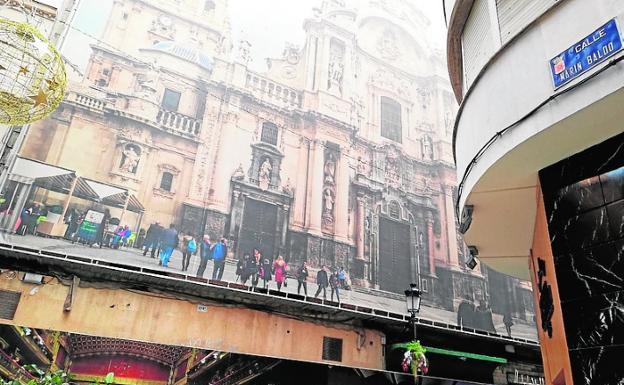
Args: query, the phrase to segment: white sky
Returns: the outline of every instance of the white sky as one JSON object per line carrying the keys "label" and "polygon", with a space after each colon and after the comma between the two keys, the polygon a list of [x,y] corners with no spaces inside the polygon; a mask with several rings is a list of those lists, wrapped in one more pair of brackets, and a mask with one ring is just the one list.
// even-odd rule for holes
{"label": "white sky", "polygon": [[[290,42],[302,46],[304,41],[303,20],[312,15],[312,8],[320,6],[322,0],[228,0],[229,12],[232,34],[232,40],[235,44],[242,38],[249,40],[252,45],[251,52],[253,59],[251,66],[254,70],[262,71],[266,69],[264,58],[271,57],[280,57],[285,43]],[[75,18],[73,26],[81,31],[71,30],[63,49],[63,53],[74,63],[84,68],[90,55],[89,43],[94,40],[87,36],[82,32],[95,36],[100,37],[110,10],[112,0],[81,0],[80,6]],[[444,47],[445,33],[441,0],[410,0],[420,8],[431,21],[435,30],[440,32],[423,38],[436,39],[429,42],[434,46]],[[60,0],[45,0],[49,2],[60,2]]]}

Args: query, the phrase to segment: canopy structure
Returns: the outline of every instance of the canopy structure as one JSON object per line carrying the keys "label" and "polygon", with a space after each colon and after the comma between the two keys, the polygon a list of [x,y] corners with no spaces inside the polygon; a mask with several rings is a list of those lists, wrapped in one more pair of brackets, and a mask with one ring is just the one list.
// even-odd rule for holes
{"label": "canopy structure", "polygon": [[31,184],[53,191],[67,194],[70,191],[72,182],[76,177],[75,171],[38,161],[25,158],[17,157],[13,168],[9,177],[10,180],[25,184]]}
{"label": "canopy structure", "polygon": [[145,209],[135,196],[129,193],[127,189],[110,184],[100,182],[82,177],[78,177],[77,183],[73,193],[74,196],[84,199],[98,202],[111,207],[125,208],[129,211],[140,213],[145,211]]}
{"label": "canopy structure", "polygon": [[10,174],[9,179],[22,184],[29,185],[68,195],[86,200],[100,203],[107,206],[119,208],[141,214],[145,209],[138,199],[125,188],[79,176],[72,170],[35,160],[18,157]]}

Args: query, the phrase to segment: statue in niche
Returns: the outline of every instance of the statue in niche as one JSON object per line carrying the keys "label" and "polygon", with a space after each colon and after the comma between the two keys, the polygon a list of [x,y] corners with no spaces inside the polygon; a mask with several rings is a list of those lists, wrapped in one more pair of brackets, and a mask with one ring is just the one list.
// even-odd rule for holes
{"label": "statue in niche", "polygon": [[431,137],[427,135],[425,135],[422,139],[422,153],[423,159],[429,160],[433,160],[434,155],[433,152],[433,145]]}
{"label": "statue in niche", "polygon": [[330,56],[328,70],[328,79],[327,90],[338,90],[339,93],[342,93],[342,85],[344,70],[344,46],[338,43],[332,41],[330,45]]}
{"label": "statue in niche", "polygon": [[333,186],[326,186],[323,190],[323,222],[324,226],[330,226],[333,222],[334,217],[333,213],[335,202],[335,192]]}
{"label": "statue in niche", "polygon": [[136,173],[138,165],[140,158],[140,152],[139,148],[135,145],[131,144],[127,144],[124,148],[119,168],[120,171],[132,174]]}
{"label": "statue in niche", "polygon": [[241,163],[234,172],[232,176],[232,179],[237,180],[243,180],[245,176],[243,168]]}
{"label": "statue in niche", "polygon": [[336,163],[334,155],[330,153],[324,167],[324,183],[327,185],[335,185],[335,181]]}
{"label": "statue in niche", "polygon": [[260,167],[259,172],[259,183],[262,188],[267,189],[271,182],[272,165],[270,160],[271,159],[267,157],[263,162]]}
{"label": "statue in niche", "polygon": [[334,217],[334,211],[336,192],[336,181],[335,177],[336,169],[336,155],[330,152],[326,155],[326,159],[324,167],[324,174],[322,195],[323,199],[322,226],[325,231],[333,231]]}

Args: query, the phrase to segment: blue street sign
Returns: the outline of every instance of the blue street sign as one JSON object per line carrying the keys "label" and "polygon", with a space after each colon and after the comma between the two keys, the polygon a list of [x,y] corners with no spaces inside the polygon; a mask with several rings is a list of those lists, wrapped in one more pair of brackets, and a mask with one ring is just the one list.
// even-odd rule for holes
{"label": "blue street sign", "polygon": [[581,40],[550,60],[550,69],[555,89],[569,82],[597,65],[613,55],[617,52],[622,49],[622,39],[615,19],[612,19],[605,24],[586,37]]}

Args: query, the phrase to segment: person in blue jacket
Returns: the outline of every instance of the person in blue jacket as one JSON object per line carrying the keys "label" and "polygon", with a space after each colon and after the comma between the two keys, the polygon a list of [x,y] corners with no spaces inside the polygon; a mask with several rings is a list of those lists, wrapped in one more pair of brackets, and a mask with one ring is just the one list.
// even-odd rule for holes
{"label": "person in blue jacket", "polygon": [[168,263],[170,258],[173,251],[179,244],[179,240],[178,233],[176,229],[174,224],[170,224],[169,228],[163,231],[161,237],[161,248],[159,265],[166,267],[168,267]]}
{"label": "person in blue jacket", "polygon": [[225,238],[221,238],[212,248],[213,265],[213,269],[212,280],[221,280],[224,272],[225,261],[227,254],[227,242]]}

